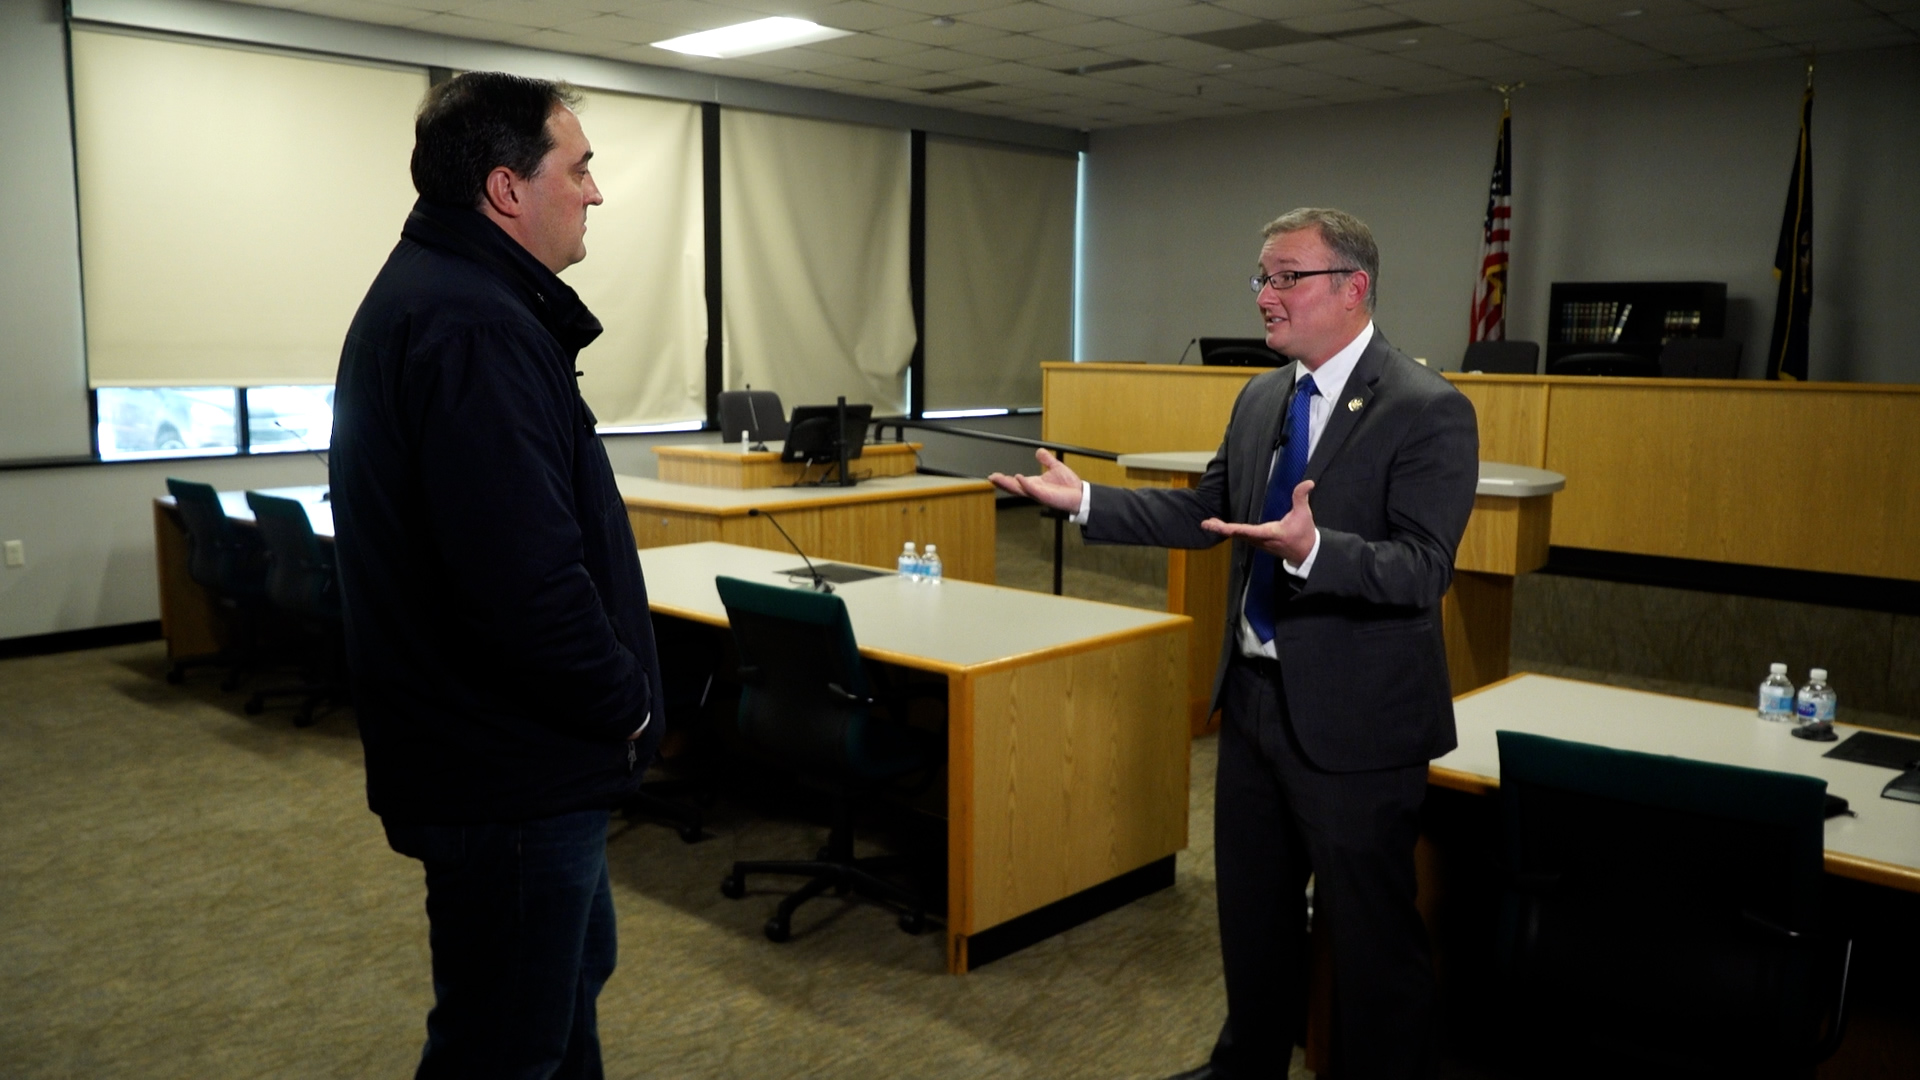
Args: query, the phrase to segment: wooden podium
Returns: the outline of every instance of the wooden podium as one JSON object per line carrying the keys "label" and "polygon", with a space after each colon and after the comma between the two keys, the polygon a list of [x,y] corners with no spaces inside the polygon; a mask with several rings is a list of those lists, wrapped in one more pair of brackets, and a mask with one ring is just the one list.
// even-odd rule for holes
{"label": "wooden podium", "polygon": [[[1542,469],[1482,461],[1474,510],[1456,557],[1454,583],[1443,601],[1443,620],[1451,684],[1456,695],[1504,678],[1508,671],[1514,578],[1546,562],[1553,493],[1565,487],[1565,478]],[[1195,735],[1216,729],[1217,722],[1209,708],[1212,683],[1219,659],[1220,627],[1226,617],[1230,545],[1224,543],[1205,550],[1168,549],[1168,612],[1193,616],[1197,630],[1189,639],[1188,709],[1190,728]],[[1122,454],[1119,461],[1128,481],[1144,486],[1187,487],[1195,483],[1214,454],[1210,451]]]}

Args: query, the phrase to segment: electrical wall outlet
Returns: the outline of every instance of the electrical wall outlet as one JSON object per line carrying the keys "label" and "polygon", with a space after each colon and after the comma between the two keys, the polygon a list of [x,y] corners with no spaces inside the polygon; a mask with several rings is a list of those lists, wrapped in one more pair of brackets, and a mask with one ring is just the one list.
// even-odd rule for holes
{"label": "electrical wall outlet", "polygon": [[4,559],[6,567],[23,567],[26,563],[24,540],[5,540],[4,549]]}

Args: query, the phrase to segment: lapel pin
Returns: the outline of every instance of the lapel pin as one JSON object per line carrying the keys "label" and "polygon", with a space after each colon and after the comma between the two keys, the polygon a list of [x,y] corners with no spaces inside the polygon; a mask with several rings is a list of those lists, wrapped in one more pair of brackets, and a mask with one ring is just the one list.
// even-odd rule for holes
{"label": "lapel pin", "polygon": [[1351,398],[1347,403],[1347,407],[1350,412],[1357,412],[1362,408],[1364,403],[1363,399],[1359,397]]}

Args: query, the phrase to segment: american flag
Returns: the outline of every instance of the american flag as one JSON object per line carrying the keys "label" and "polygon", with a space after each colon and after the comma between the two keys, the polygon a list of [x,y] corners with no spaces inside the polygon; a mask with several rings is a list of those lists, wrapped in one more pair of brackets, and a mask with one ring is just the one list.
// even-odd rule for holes
{"label": "american flag", "polygon": [[1503,109],[1484,223],[1479,275],[1472,306],[1469,342],[1504,340],[1511,209],[1511,112]]}

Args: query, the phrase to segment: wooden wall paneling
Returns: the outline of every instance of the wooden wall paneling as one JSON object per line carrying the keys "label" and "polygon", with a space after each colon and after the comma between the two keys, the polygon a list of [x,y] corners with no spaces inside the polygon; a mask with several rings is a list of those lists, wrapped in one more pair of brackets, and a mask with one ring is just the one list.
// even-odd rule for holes
{"label": "wooden wall paneling", "polygon": [[1512,576],[1455,571],[1451,588],[1442,600],[1442,616],[1446,655],[1452,691],[1456,696],[1506,678],[1510,662],[1513,582]]}
{"label": "wooden wall paneling", "polygon": [[1101,648],[975,675],[971,692],[973,707],[970,848],[975,868],[994,868],[990,878],[976,871],[965,905],[965,932],[978,932],[1173,853],[1187,844],[1188,733],[1185,721],[1187,629],[1182,626]]}
{"label": "wooden wall paneling", "polygon": [[169,661],[180,661],[210,656],[220,652],[228,639],[230,628],[211,595],[191,578],[188,566],[189,544],[185,528],[174,508],[156,501],[153,508],[162,634],[167,644]]}
{"label": "wooden wall paneling", "polygon": [[628,505],[629,522],[638,548],[661,547],[687,543],[721,540],[719,520],[711,515],[698,514],[675,510],[641,508]]}
{"label": "wooden wall paneling", "polygon": [[[1265,369],[1095,363],[1044,363],[1043,368],[1043,438],[1120,453],[1217,449],[1224,435],[1233,404],[1245,383]],[[1082,478],[1093,482],[1134,486],[1117,464],[1096,459],[1069,459],[1069,464]]]}
{"label": "wooden wall paneling", "polygon": [[1552,516],[1553,495],[1518,498],[1481,495],[1476,497],[1474,508],[1456,555],[1455,570],[1512,576],[1538,569],[1547,559]]}
{"label": "wooden wall paneling", "polygon": [[1550,385],[1539,378],[1516,376],[1448,374],[1447,379],[1473,403],[1478,423],[1480,460],[1543,468],[1546,451]]}
{"label": "wooden wall paneling", "polygon": [[1555,545],[1909,580],[1920,576],[1920,387],[1653,380],[1559,380],[1552,394],[1546,467],[1568,476],[1567,489],[1558,496],[1551,535]]}
{"label": "wooden wall paneling", "polygon": [[[736,446],[702,444],[690,446],[655,447],[658,479],[665,482],[738,490],[791,486],[803,479],[818,479],[826,467],[781,462],[777,450],[742,454]],[[916,454],[922,443],[878,443],[864,446],[862,456],[850,463],[850,470],[855,476],[878,477],[913,474],[917,469]]]}

